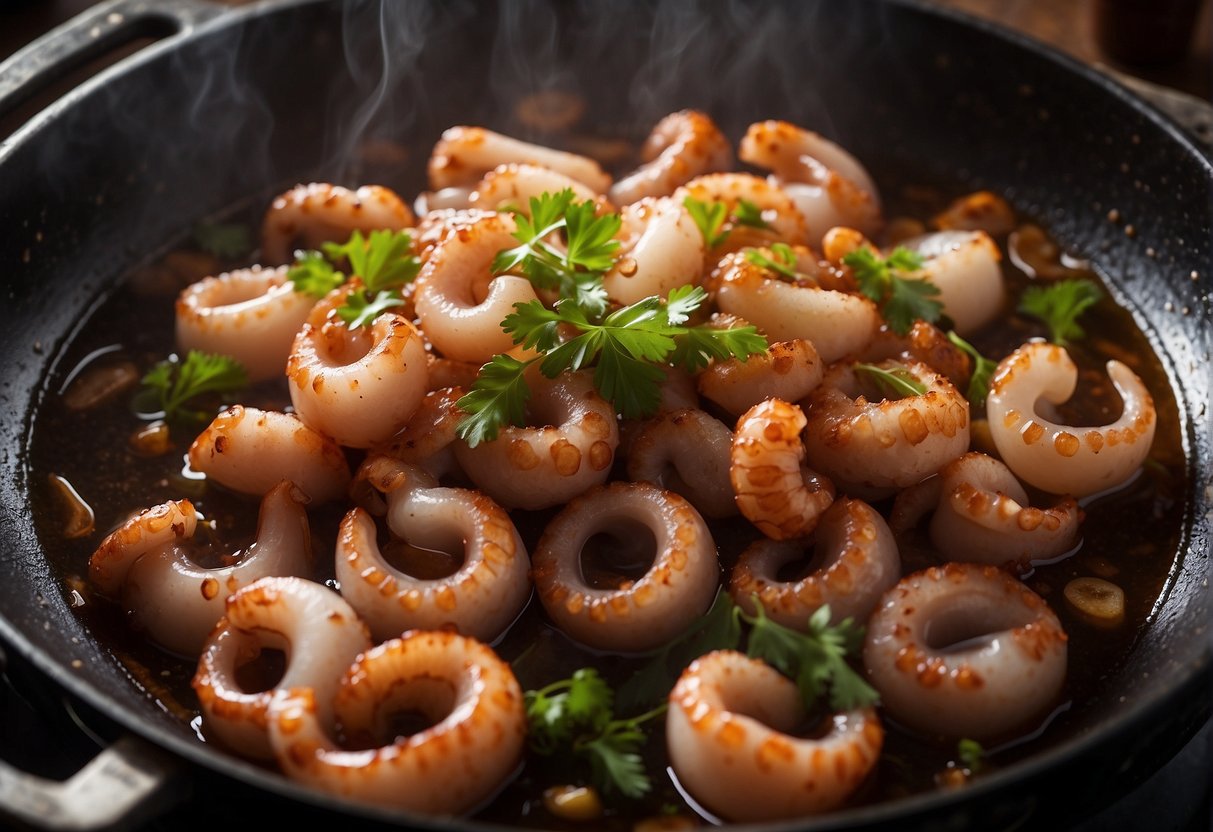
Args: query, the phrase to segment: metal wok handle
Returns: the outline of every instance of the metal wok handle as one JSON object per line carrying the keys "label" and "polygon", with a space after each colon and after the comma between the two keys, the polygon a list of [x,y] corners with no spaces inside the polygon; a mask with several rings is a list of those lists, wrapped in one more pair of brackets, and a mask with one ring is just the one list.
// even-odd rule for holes
{"label": "metal wok handle", "polygon": [[156,38],[161,46],[181,38],[199,24],[225,13],[224,7],[198,0],[107,0],[78,15],[20,50],[0,64],[0,117],[4,116],[57,81],[118,47],[142,37]]}
{"label": "metal wok handle", "polygon": [[181,764],[144,741],[128,735],[102,751],[67,781],[47,780],[21,771],[4,761],[0,761],[0,813],[33,828],[51,830],[93,830],[110,829],[120,826],[130,828],[149,818],[175,800],[167,787]]}

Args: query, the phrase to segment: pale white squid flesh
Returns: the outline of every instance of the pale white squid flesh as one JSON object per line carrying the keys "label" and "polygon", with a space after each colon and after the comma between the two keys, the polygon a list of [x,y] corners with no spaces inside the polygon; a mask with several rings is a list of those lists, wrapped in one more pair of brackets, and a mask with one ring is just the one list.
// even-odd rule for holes
{"label": "pale white squid flesh", "polygon": [[263,258],[270,264],[291,263],[295,245],[314,249],[326,242],[344,243],[356,229],[368,235],[373,230],[387,229],[398,231],[413,225],[416,220],[409,206],[387,187],[369,185],[353,190],[327,183],[313,183],[297,186],[274,199],[263,220],[261,236]]}
{"label": "pale white squid flesh", "polygon": [[582,183],[598,194],[607,193],[612,180],[594,160],[574,154],[528,143],[478,127],[457,126],[447,129],[433,149],[428,165],[430,187],[436,191],[444,188],[474,185],[486,173],[503,164],[516,163],[527,163],[547,168],[568,176]]}
{"label": "pale white squid flesh", "polygon": [[620,205],[630,204],[645,198],[671,195],[676,188],[701,175],[726,170],[733,164],[732,150],[726,137],[706,114],[696,110],[682,110],[662,118],[649,135],[641,150],[644,164],[615,183],[610,190],[611,200]]}

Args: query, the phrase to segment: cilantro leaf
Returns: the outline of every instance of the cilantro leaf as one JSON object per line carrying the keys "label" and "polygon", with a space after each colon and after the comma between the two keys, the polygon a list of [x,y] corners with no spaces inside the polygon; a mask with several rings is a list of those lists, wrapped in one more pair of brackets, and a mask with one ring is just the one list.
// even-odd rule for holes
{"label": "cilantro leaf", "polygon": [[770,342],[751,325],[724,329],[704,325],[686,329],[675,337],[675,348],[670,357],[670,364],[694,373],[706,367],[713,361],[722,361],[731,358],[746,360],[749,356],[768,351]]}
{"label": "cilantro leaf", "polygon": [[924,395],[927,391],[926,386],[912,373],[908,369],[899,366],[889,370],[867,363],[855,363],[854,370],[877,384],[887,395],[898,399]]}
{"label": "cilantro leaf", "polygon": [[957,743],[957,760],[963,768],[974,774],[978,773],[983,768],[983,759],[986,752],[980,743],[972,739],[962,738]]}
{"label": "cilantro leaf", "polygon": [[162,411],[166,420],[186,417],[205,419],[207,414],[187,411],[184,407],[197,397],[207,393],[231,393],[248,385],[248,376],[242,364],[230,356],[191,350],[183,361],[174,356],[156,364],[142,379],[143,394],[153,399]]}
{"label": "cilantro leaf", "polygon": [[1066,346],[1071,341],[1085,337],[1085,332],[1077,322],[1078,317],[1102,298],[1103,294],[1097,284],[1085,278],[1063,280],[1046,287],[1034,286],[1027,289],[1020,298],[1019,310],[1043,321],[1050,328],[1050,340],[1061,346]]}
{"label": "cilantro leaf", "polygon": [[848,618],[836,625],[831,625],[829,605],[819,608],[809,619],[807,632],[802,633],[783,626],[767,616],[760,602],[755,596],[756,616],[751,616],[739,611],[741,618],[751,625],[747,655],[763,660],[795,681],[808,706],[827,693],[830,709],[847,710],[876,704],[880,696],[846,661],[848,654],[857,654],[862,644],[863,629]]}
{"label": "cilantro leaf", "polygon": [[640,798],[652,788],[639,752],[647,739],[640,724],[664,713],[665,705],[636,717],[621,719],[615,717],[613,691],[594,668],[581,668],[572,677],[554,682],[541,689],[525,691],[524,698],[528,727],[528,744],[533,752],[542,756],[566,755],[589,764],[591,779],[605,792],[617,790],[626,797]]}
{"label": "cilantro leaf", "polygon": [[288,279],[293,285],[296,292],[309,295],[316,298],[322,298],[345,282],[347,276],[335,269],[331,262],[319,251],[296,251],[294,263],[287,272]]}
{"label": "cilantro leaf", "polygon": [[905,335],[917,319],[935,322],[942,316],[943,305],[935,299],[940,293],[939,288],[925,279],[903,276],[920,272],[924,264],[919,254],[900,246],[882,260],[869,246],[864,246],[843,256],[843,262],[852,269],[861,292],[877,304],[891,329],[898,335]]}
{"label": "cilantro leaf", "polygon": [[247,225],[236,223],[218,223],[200,222],[193,227],[192,234],[193,240],[201,249],[217,257],[227,259],[237,259],[249,253],[253,247],[251,231]]}
{"label": "cilantro leaf", "polygon": [[[498,252],[491,267],[494,273],[521,272],[538,288],[558,291],[562,299],[571,299],[591,316],[600,317],[607,312],[607,294],[601,276],[613,266],[620,243],[614,238],[623,225],[619,214],[597,215],[597,205],[591,201],[574,202],[575,195],[570,188],[554,194],[546,193],[530,199],[530,216],[515,214],[516,228],[513,236],[521,245]],[[555,232],[563,232],[565,243],[563,250],[547,241]]]}
{"label": "cilantro leaf", "polygon": [[350,329],[355,329],[373,322],[378,316],[394,307],[403,306],[404,302],[396,290],[380,290],[373,298],[369,298],[365,291],[355,290],[349,294],[342,305],[336,308],[336,312]]}
{"label": "cilantro leaf", "polygon": [[326,243],[321,247],[329,260],[335,263],[344,258],[349,262],[353,275],[360,277],[368,293],[377,293],[386,289],[401,287],[411,282],[420,271],[420,262],[418,258],[410,254],[412,240],[408,231],[374,230],[366,238],[356,229],[345,244]]}
{"label": "cilantro leaf", "polygon": [[728,208],[723,202],[716,202],[706,203],[691,197],[685,197],[683,204],[703,235],[706,247],[710,249],[723,242],[728,236],[728,230],[722,231],[722,227],[728,216]]}
{"label": "cilantro leaf", "polygon": [[734,217],[737,224],[760,229],[770,229],[771,225],[763,219],[761,208],[746,199],[739,199],[734,213]]}
{"label": "cilantro leaf", "polygon": [[973,369],[967,389],[966,396],[972,406],[977,408],[984,407],[988,394],[990,383],[998,363],[985,357],[971,344],[959,336],[955,331],[951,330],[947,335],[950,342],[968,355],[973,360]]}
{"label": "cilantro leaf", "polygon": [[746,260],[751,263],[775,272],[779,276],[794,282],[798,280],[799,276],[795,270],[797,258],[793,249],[787,243],[776,243],[771,246],[773,257],[767,257],[760,249],[749,249],[746,253]]}
{"label": "cilantro leaf", "polygon": [[525,370],[535,359],[523,362],[504,354],[499,354],[480,368],[479,375],[468,392],[455,403],[466,414],[457,427],[457,435],[473,447],[483,442],[495,440],[500,428],[506,425],[524,426],[526,405],[530,398],[530,391],[524,376]]}
{"label": "cilantro leaf", "polygon": [[707,292],[700,286],[686,285],[672,289],[666,300],[666,317],[669,324],[677,326],[686,322],[692,313],[696,311],[707,298]]}

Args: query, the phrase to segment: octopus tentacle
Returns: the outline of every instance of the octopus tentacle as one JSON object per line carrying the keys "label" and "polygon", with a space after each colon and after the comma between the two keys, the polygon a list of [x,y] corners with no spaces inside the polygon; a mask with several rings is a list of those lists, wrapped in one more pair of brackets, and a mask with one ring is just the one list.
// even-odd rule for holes
{"label": "octopus tentacle", "polygon": [[727,139],[711,119],[701,111],[683,110],[668,115],[661,119],[647,138],[641,152],[645,163],[613,185],[610,190],[611,199],[619,205],[631,204],[647,197],[657,197],[672,194],[676,188],[701,175],[726,170],[732,164],[732,151]]}
{"label": "octopus tentacle", "polygon": [[111,595],[121,593],[123,605],[153,640],[170,651],[190,656],[197,655],[223,612],[226,597],[263,577],[307,574],[312,567],[310,532],[305,509],[306,497],[285,480],[267,493],[262,501],[255,542],[242,552],[236,551],[237,563],[214,568],[201,567],[189,557],[189,542],[195,535],[197,517],[190,502],[167,503],[138,515],[108,537],[90,559],[90,575],[95,585]]}
{"label": "octopus tentacle", "polygon": [[281,480],[290,480],[314,503],[328,502],[345,496],[351,479],[349,465],[342,450],[332,439],[310,428],[294,415],[234,405],[218,415],[190,446],[188,454],[190,467],[232,490],[257,496],[263,495]]}
{"label": "octopus tentacle", "polygon": [[[372,645],[366,628],[349,605],[328,587],[296,578],[263,578],[232,595],[226,603],[226,612],[208,639],[192,682],[203,714],[205,730],[235,750],[258,759],[273,757],[267,732],[270,704],[277,692],[305,686],[317,692],[319,720],[329,731],[335,726],[331,703],[343,670]],[[237,678],[238,669],[270,648],[284,652],[287,665],[280,679],[266,690],[246,690]]]}
{"label": "octopus tentacle", "polygon": [[809,463],[847,491],[862,496],[881,496],[893,489],[904,488],[921,481],[964,453],[969,445],[969,403],[949,381],[920,362],[909,361],[904,363],[885,361],[878,365],[884,370],[909,372],[927,390],[923,394],[892,399],[869,400],[852,363],[839,364],[832,368],[808,400],[808,423],[804,434]]}
{"label": "octopus tentacle", "polygon": [[313,304],[313,299],[296,291],[288,281],[286,267],[270,269],[254,267],[207,277],[183,290],[176,303],[176,341],[182,351],[194,350],[228,355],[240,362],[252,382],[282,375],[296,333],[307,318]]}
{"label": "octopus tentacle", "polygon": [[799,401],[807,396],[820,384],[824,374],[824,363],[811,342],[803,339],[772,343],[766,352],[750,356],[744,361],[735,358],[714,363],[699,374],[696,380],[699,392],[734,416],[739,416],[765,399],[776,398],[791,402]]}
{"label": "octopus tentacle", "polygon": [[504,206],[511,206],[529,216],[530,209],[529,200],[546,194],[556,194],[567,189],[572,191],[576,201],[594,201],[599,197],[599,193],[568,175],[540,166],[528,164],[509,163],[501,165],[486,173],[468,199],[469,208],[494,211]]}
{"label": "octopus tentacle", "polygon": [[939,232],[907,240],[902,245],[918,253],[925,261],[920,275],[939,289],[938,299],[959,334],[966,335],[979,329],[998,315],[1004,305],[1005,291],[1000,264],[1001,254],[995,241],[984,231],[956,231]]}
{"label": "octopus tentacle", "polygon": [[804,738],[791,733],[805,717],[801,694],[795,684],[764,663],[733,651],[716,651],[698,659],[685,670],[670,694],[666,725],[667,746],[672,767],[682,785],[705,807],[731,821],[757,822],[823,812],[838,806],[859,787],[878,761],[884,734],[874,708],[837,713],[829,717],[829,729],[822,737]]}
{"label": "octopus tentacle", "polygon": [[[533,576],[540,601],[558,627],[580,642],[599,649],[629,652],[655,648],[684,630],[708,609],[716,592],[719,570],[714,542],[701,516],[680,496],[645,483],[613,483],[575,499],[549,523],[533,555]],[[647,528],[654,541],[655,554],[649,568],[636,580],[627,580],[613,588],[597,588],[587,583],[580,560],[587,543],[595,535],[613,533],[638,523]]]}
{"label": "octopus tentacle", "polygon": [[324,242],[344,242],[356,230],[367,232],[383,229],[400,230],[413,225],[415,221],[412,211],[400,197],[388,188],[371,185],[352,190],[327,183],[313,183],[297,186],[275,198],[263,221],[261,234],[263,255],[269,263],[280,264],[291,261],[293,247],[298,241],[308,248],[317,248]]}
{"label": "octopus tentacle", "polygon": [[806,420],[801,408],[778,399],[770,399],[752,407],[739,419],[732,444],[730,474],[737,505],[742,514],[770,538],[784,540],[810,534],[834,497],[834,487],[830,480],[804,466],[805,449],[800,437]]}
{"label": "octopus tentacle", "polygon": [[731,574],[729,591],[738,605],[751,614],[755,613],[754,597],[758,599],[769,617],[790,628],[805,631],[812,613],[828,603],[833,623],[837,623],[847,618],[864,621],[876,606],[882,594],[897,582],[901,568],[897,544],[883,518],[866,503],[843,497],[834,502],[822,515],[814,533],[816,553],[808,564],[813,570],[799,579],[784,581],[777,576],[781,568],[805,556],[805,541],[757,541],[743,552]]}
{"label": "octopus tentacle", "polygon": [[551,169],[579,181],[598,194],[606,193],[612,181],[596,162],[587,157],[528,143],[478,127],[456,126],[447,129],[433,149],[428,165],[429,185],[436,191],[444,188],[474,185],[486,173],[503,164],[514,163],[527,163]]}
{"label": "octopus tentacle", "polygon": [[1064,348],[1046,343],[1027,343],[1001,361],[991,383],[987,406],[991,436],[1005,463],[1018,478],[1050,493],[1069,494],[1079,498],[1117,487],[1132,477],[1148,455],[1158,421],[1153,399],[1139,377],[1119,361],[1107,361],[1107,374],[1123,402],[1122,415],[1112,423],[1096,427],[1071,427],[1048,418],[1040,413],[1042,400],[1055,406],[1069,400],[1077,384],[1077,369]]}
{"label": "octopus tentacle", "polygon": [[1066,636],[1055,614],[1040,597],[997,567],[968,564],[949,564],[910,575],[886,594],[870,620],[863,655],[868,678],[881,695],[883,705],[894,718],[915,730],[952,737],[965,737],[983,741],[1003,736],[1043,714],[1056,701],[1066,673]]}
{"label": "octopus tentacle", "polygon": [[[509,666],[484,645],[454,633],[412,631],[376,647],[359,656],[342,678],[332,702],[345,734],[367,750],[346,750],[332,742],[323,717],[324,690],[297,686],[276,698],[269,711],[268,732],[276,759],[288,775],[312,787],[366,803],[434,815],[452,815],[470,811],[490,797],[519,765],[525,746],[526,722],[522,691]],[[433,722],[421,731],[377,745],[390,734],[385,715],[405,710],[419,712]]]}
{"label": "octopus tentacle", "polygon": [[631,436],[627,459],[629,479],[639,482],[649,482],[682,495],[701,513],[709,517],[725,517],[735,515],[737,510],[729,477],[730,458],[733,434],[723,423],[698,409],[681,409],[662,413],[639,426]]}
{"label": "octopus tentacle", "polygon": [[462,633],[488,642],[498,637],[521,611],[530,594],[527,551],[508,515],[488,497],[463,489],[438,487],[436,481],[421,469],[383,457],[369,458],[358,475],[387,496],[386,520],[393,534],[407,543],[427,549],[462,553],[462,561],[452,574],[434,580],[415,577],[389,564],[377,544],[375,523],[367,512],[357,507],[345,515],[339,531],[336,550],[336,573],[343,595],[368,623],[377,639],[385,639],[411,628],[436,629],[452,627]]}
{"label": "octopus tentacle", "polygon": [[703,269],[704,255],[704,238],[690,214],[681,203],[669,198],[646,198],[622,208],[621,214],[622,226],[617,238],[620,242],[616,264],[604,275],[603,282],[610,297],[620,304],[629,305],[651,295],[666,296],[673,289],[697,281]]}

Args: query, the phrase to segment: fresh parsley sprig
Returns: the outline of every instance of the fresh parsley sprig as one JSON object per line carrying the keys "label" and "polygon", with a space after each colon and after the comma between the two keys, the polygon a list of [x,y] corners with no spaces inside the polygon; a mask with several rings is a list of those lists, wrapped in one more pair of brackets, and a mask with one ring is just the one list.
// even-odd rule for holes
{"label": "fresh parsley sprig", "polygon": [[232,393],[248,385],[247,374],[242,364],[230,356],[190,350],[183,361],[174,356],[158,363],[143,377],[141,395],[153,401],[163,413],[166,420],[185,418],[204,420],[207,414],[187,409],[187,405],[198,397],[208,393]]}
{"label": "fresh parsley sprig", "polygon": [[921,319],[934,323],[942,316],[943,305],[936,298],[940,293],[939,288],[926,279],[909,277],[923,270],[924,262],[918,254],[900,246],[883,259],[867,245],[843,256],[843,263],[852,268],[861,292],[877,304],[890,327],[898,336],[907,334],[916,319]]}
{"label": "fresh parsley sprig", "polygon": [[862,645],[863,629],[848,618],[836,625],[830,625],[830,610],[828,605],[821,606],[809,619],[807,632],[802,633],[788,628],[769,618],[755,597],[756,615],[750,616],[739,610],[740,617],[751,625],[748,643],[748,655],[762,660],[795,681],[806,704],[810,706],[826,694],[831,709],[838,711],[873,705],[879,701],[879,695],[846,661],[848,655],[857,654]]}
{"label": "fresh parsley sprig", "polygon": [[869,363],[856,363],[853,368],[858,373],[877,384],[885,394],[899,399],[922,395],[927,392],[926,386],[911,372],[907,369],[899,366],[888,370]]}
{"label": "fresh parsley sprig", "polygon": [[294,265],[288,271],[288,277],[297,291],[320,299],[347,282],[347,275],[336,266],[347,262],[351,275],[359,278],[362,285],[350,292],[336,311],[349,328],[354,329],[368,324],[385,311],[404,304],[400,289],[414,280],[420,269],[420,260],[411,253],[411,235],[406,231],[385,230],[374,230],[366,237],[356,229],[345,244],[325,243],[320,251],[297,251]]}
{"label": "fresh parsley sprig", "polygon": [[[597,206],[591,201],[576,202],[572,189],[566,189],[555,194],[547,193],[529,199],[530,215],[515,213],[516,230],[513,235],[521,245],[499,252],[492,264],[494,274],[521,272],[538,288],[558,291],[561,298],[571,299],[591,317],[601,317],[607,310],[607,294],[602,281],[603,275],[612,268],[620,242],[614,238],[622,226],[621,216],[613,213],[596,216]],[[551,235],[562,231],[566,246],[562,249],[549,242]]]}
{"label": "fresh parsley sprig", "polygon": [[632,718],[617,718],[614,709],[614,692],[593,667],[575,671],[572,677],[554,682],[538,690],[526,690],[524,697],[528,726],[528,745],[539,756],[568,755],[589,765],[591,781],[604,792],[617,791],[628,798],[639,798],[651,790],[652,784],[639,753],[647,737],[640,726],[666,712],[664,705]]}
{"label": "fresh parsley sprig", "polygon": [[195,243],[204,251],[224,259],[237,259],[249,253],[253,247],[251,231],[247,225],[238,223],[222,223],[200,222],[193,227],[192,236]]}
{"label": "fresh parsley sprig", "polygon": [[[555,309],[548,309],[539,302],[517,303],[501,325],[517,344],[540,353],[539,370],[551,379],[564,372],[593,367],[595,388],[626,418],[640,418],[653,413],[659,405],[664,366],[672,365],[695,371],[713,360],[735,357],[743,359],[769,348],[766,340],[751,326],[728,329],[683,325],[708,296],[701,287],[686,286],[673,289],[665,301],[654,295],[611,312],[597,324],[575,300],[567,299],[558,302]],[[523,375],[530,363],[499,355],[482,367],[480,376],[457,405],[468,414],[457,428],[458,435],[471,445],[495,439],[500,428],[508,424],[522,426],[528,392]],[[576,333],[562,342],[563,333]]]}
{"label": "fresh parsley sprig", "polygon": [[957,762],[972,774],[976,774],[980,772],[984,764],[985,750],[981,744],[974,739],[962,738],[957,743]]}
{"label": "fresh parsley sprig", "polygon": [[794,282],[798,280],[799,276],[795,270],[797,262],[797,257],[795,252],[789,244],[778,242],[771,246],[772,257],[768,257],[760,249],[749,249],[746,253],[746,260],[751,263],[774,272],[781,277]]}
{"label": "fresh parsley sprig", "polygon": [[1085,332],[1077,321],[1080,315],[1100,300],[1103,294],[1097,284],[1086,278],[1060,280],[1047,287],[1033,286],[1027,289],[1020,298],[1019,310],[1045,322],[1050,331],[1050,340],[1062,347],[1073,341],[1085,337]]}
{"label": "fresh parsley sprig", "polygon": [[974,408],[984,407],[988,394],[990,383],[998,363],[985,357],[971,344],[959,336],[953,329],[946,334],[950,342],[968,355],[973,360],[973,369],[965,396]]}
{"label": "fresh parsley sprig", "polygon": [[[690,197],[685,197],[683,204],[703,235],[706,246],[710,249],[725,242],[731,232],[732,228],[724,228],[725,223],[729,218],[729,208],[724,202],[716,201],[706,202]],[[763,219],[761,210],[753,203],[744,199],[739,199],[732,213],[734,225],[743,225],[760,229],[768,229],[772,227]]]}

